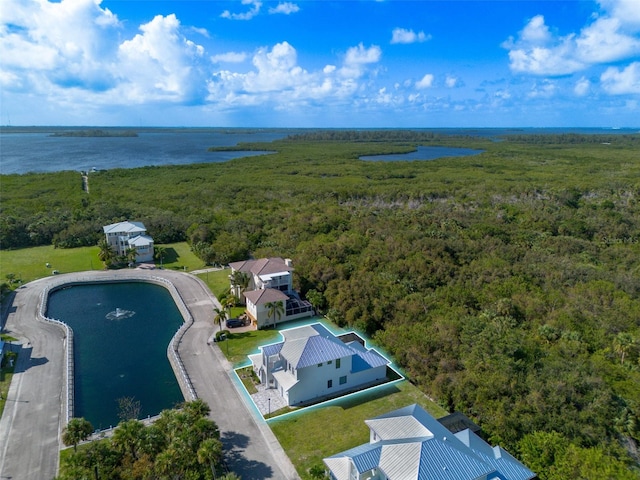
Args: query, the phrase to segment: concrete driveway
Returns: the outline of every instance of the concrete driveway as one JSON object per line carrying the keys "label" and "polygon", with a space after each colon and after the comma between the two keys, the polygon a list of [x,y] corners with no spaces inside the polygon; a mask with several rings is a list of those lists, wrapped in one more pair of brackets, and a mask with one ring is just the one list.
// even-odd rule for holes
{"label": "concrete driveway", "polygon": [[244,480],[273,479],[298,479],[297,473],[269,428],[244,396],[239,393],[233,381],[231,368],[216,344],[209,345],[207,341],[214,331],[212,307],[218,303],[204,283],[193,275],[166,270],[124,270],[105,272],[85,272],[38,280],[18,289],[6,313],[5,331],[21,341],[12,348],[21,349],[15,372],[7,397],[7,402],[0,424],[0,479],[43,480],[52,478],[57,474],[60,444],[60,434],[65,422],[63,407],[66,388],[63,384],[65,361],[65,335],[61,327],[38,320],[37,311],[42,291],[51,284],[86,280],[103,281],[116,277],[120,280],[160,277],[170,281],[176,288],[194,320],[193,324],[187,329],[178,346],[178,352],[196,394],[211,407],[211,418],[220,427],[228,466]]}

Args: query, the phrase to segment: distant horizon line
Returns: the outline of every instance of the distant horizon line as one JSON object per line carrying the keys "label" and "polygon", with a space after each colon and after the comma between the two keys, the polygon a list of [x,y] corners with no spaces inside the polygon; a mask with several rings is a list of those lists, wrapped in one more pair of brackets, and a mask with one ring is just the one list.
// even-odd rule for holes
{"label": "distant horizon line", "polygon": [[484,126],[446,126],[442,127],[424,126],[413,126],[393,127],[387,126],[367,127],[363,126],[337,127],[293,127],[271,126],[186,126],[182,125],[166,126],[145,126],[123,125],[16,125],[7,124],[0,125],[0,129],[76,129],[128,129],[133,130],[156,129],[195,129],[218,130],[222,129],[245,130],[366,130],[534,130],[547,130],[551,129],[560,130],[576,129],[583,130],[611,130],[611,131],[640,129],[640,126],[577,126],[494,126],[490,127]]}

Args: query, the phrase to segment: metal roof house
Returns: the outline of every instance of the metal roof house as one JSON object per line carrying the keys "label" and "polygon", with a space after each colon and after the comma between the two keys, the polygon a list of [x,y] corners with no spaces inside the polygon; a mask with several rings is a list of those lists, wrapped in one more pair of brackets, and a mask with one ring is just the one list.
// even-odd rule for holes
{"label": "metal roof house", "polygon": [[118,256],[125,256],[128,249],[132,248],[136,250],[136,263],[153,261],[154,248],[152,237],[146,235],[146,229],[143,223],[139,222],[124,221],[102,227],[106,240]]}
{"label": "metal roof house", "polygon": [[[312,316],[314,313],[313,308],[307,300],[301,300],[293,288],[292,265],[291,260],[277,257],[257,259],[229,263],[232,272],[230,276],[231,283],[231,292],[240,299],[243,295],[246,301],[247,314],[258,328],[296,319]],[[273,302],[282,302],[283,308],[283,315],[279,318],[269,318],[267,304]],[[234,284],[233,280],[235,272],[241,272],[247,275],[249,281],[246,290],[242,291],[240,285]]]}
{"label": "metal roof house", "polygon": [[365,421],[370,430],[370,442],[327,458],[323,460],[333,480],[529,480],[537,476],[501,447],[492,447],[468,428],[454,434],[418,405],[414,404]]}
{"label": "metal roof house", "polygon": [[362,344],[356,341],[344,342],[335,336],[320,323],[281,331],[285,341],[261,347],[260,353],[249,356],[254,370],[264,385],[277,390],[288,406],[295,406],[311,403],[369,386],[386,380],[388,360],[374,350],[365,348]]}

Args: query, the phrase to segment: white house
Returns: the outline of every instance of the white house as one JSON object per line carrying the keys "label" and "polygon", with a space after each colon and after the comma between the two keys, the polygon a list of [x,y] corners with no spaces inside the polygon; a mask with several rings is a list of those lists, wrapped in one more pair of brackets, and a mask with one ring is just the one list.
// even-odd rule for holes
{"label": "white house", "polygon": [[[300,299],[297,293],[293,290],[292,265],[291,260],[276,257],[251,260],[229,263],[232,272],[230,276],[231,286],[231,292],[239,298],[243,296],[246,300],[246,308],[247,314],[258,328],[296,319],[312,316],[314,313],[313,308],[308,301]],[[276,315],[269,318],[267,305],[274,302],[282,302],[283,312],[279,319]],[[235,281],[235,272],[240,272],[246,275],[248,279],[248,284],[244,290]]]}
{"label": "white house", "polygon": [[124,221],[105,226],[103,228],[106,240],[118,256],[125,256],[128,249],[132,248],[136,250],[136,263],[153,261],[154,249],[152,237],[146,235],[146,229],[143,223],[139,222]]}
{"label": "white house", "polygon": [[385,381],[387,377],[387,366],[390,362],[374,350],[365,348],[363,344],[350,338],[346,343],[332,334],[322,325],[318,323],[310,325],[281,331],[284,341],[259,348],[261,353],[250,356],[253,368],[263,384],[270,388],[276,389],[287,405],[292,406],[310,403]]}
{"label": "white house", "polygon": [[468,428],[454,434],[421,407],[414,404],[365,421],[370,430],[370,442],[340,453],[323,460],[333,480],[529,480],[537,476],[501,447],[492,447]]}

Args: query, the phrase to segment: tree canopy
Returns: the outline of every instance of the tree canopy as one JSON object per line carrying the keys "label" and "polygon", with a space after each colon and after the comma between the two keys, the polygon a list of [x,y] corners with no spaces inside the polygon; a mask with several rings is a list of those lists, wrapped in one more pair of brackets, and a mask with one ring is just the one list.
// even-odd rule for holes
{"label": "tree canopy", "polygon": [[[80,238],[103,225],[131,217],[143,221],[154,238],[185,239],[206,263],[223,263],[253,257],[279,256],[293,259],[295,286],[335,322],[367,332],[390,353],[412,381],[449,410],[460,410],[480,424],[490,440],[531,461],[542,478],[590,478],[615,474],[596,469],[599,458],[637,475],[640,401],[640,135],[580,136],[518,136],[497,140],[404,132],[344,132],[322,131],[264,144],[240,145],[242,149],[276,150],[278,154],[234,160],[226,163],[106,171],[93,175],[90,194],[81,191],[76,173],[2,176],[3,196],[0,220],[0,246],[14,248]],[[481,155],[425,161],[363,162],[361,155],[410,151],[420,144],[484,149]],[[563,446],[563,467],[550,463],[555,456],[524,441],[546,434]]]}
{"label": "tree canopy", "polygon": [[178,408],[161,412],[160,416],[152,425],[146,425],[135,419],[124,420],[115,428],[112,437],[92,442],[87,448],[76,450],[61,466],[59,480],[86,478],[115,479],[125,478],[132,479],[211,479],[220,477],[222,470],[223,449],[218,428],[214,422],[208,419],[209,407],[201,400],[183,403]]}

